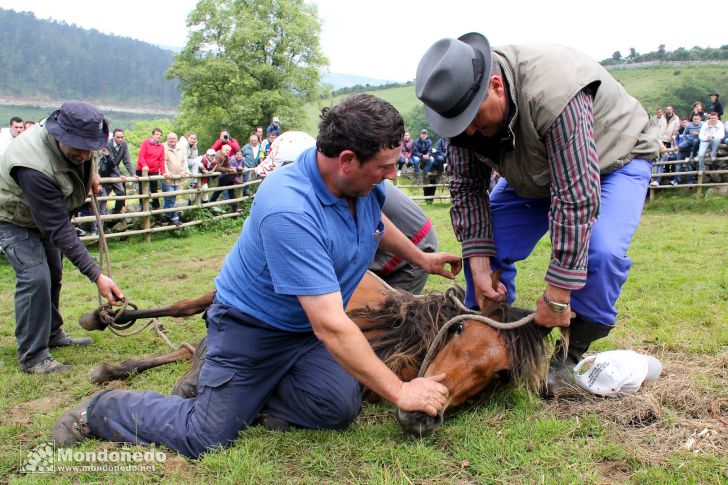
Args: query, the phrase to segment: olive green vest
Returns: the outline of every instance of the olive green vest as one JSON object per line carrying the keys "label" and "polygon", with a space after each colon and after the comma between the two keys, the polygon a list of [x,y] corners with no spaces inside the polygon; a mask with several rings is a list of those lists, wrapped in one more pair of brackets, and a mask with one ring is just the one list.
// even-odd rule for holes
{"label": "olive green vest", "polygon": [[82,181],[72,162],[66,159],[59,149],[56,141],[47,131],[42,122],[35,125],[27,132],[16,138],[0,158],[0,221],[7,221],[22,227],[36,228],[28,205],[20,188],[10,174],[13,167],[27,167],[38,171],[53,179],[63,194],[67,211],[72,213],[82,206],[92,182],[98,158],[95,153],[93,164],[86,181]]}
{"label": "olive green vest", "polygon": [[596,92],[593,105],[593,127],[601,174],[606,174],[619,168],[635,157],[653,161],[659,156],[658,130],[638,101],[627,93],[621,85],[598,63],[581,52],[566,47],[553,45],[519,45],[501,47],[493,49],[508,82],[510,99],[516,104],[516,112],[509,127],[513,135],[513,150],[504,154],[497,168],[519,195],[526,197],[548,197],[551,181],[547,153],[544,141],[553,124],[576,94],[588,86]]}

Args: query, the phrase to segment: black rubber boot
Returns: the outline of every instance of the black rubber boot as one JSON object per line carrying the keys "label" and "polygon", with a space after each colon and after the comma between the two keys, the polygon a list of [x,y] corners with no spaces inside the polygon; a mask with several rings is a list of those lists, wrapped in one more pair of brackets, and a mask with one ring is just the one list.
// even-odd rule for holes
{"label": "black rubber boot", "polygon": [[563,340],[558,340],[551,361],[547,378],[546,388],[544,393],[545,397],[562,396],[572,394],[576,387],[576,383],[573,374],[573,369],[593,342],[607,336],[613,327],[592,322],[577,316],[571,321],[569,346],[564,356]]}
{"label": "black rubber boot", "polygon": [[200,372],[204,363],[207,349],[207,339],[205,336],[198,344],[195,349],[190,367],[186,373],[181,376],[175,384],[171,394],[180,396],[186,399],[192,398],[196,396]]}

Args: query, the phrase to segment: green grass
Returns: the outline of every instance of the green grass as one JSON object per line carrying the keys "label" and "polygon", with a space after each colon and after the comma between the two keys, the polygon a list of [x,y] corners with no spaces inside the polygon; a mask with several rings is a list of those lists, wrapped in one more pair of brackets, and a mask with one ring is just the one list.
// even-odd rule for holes
{"label": "green grass", "polygon": [[[193,462],[168,451],[167,461],[146,475],[67,472],[50,475],[19,475],[20,452],[47,440],[55,418],[96,389],[88,380],[88,371],[100,362],[117,362],[133,356],[153,356],[168,349],[150,330],[125,340],[106,332],[93,332],[94,346],[79,350],[61,349],[53,351],[54,356],[75,368],[70,374],[39,377],[18,372],[15,354],[13,299],[14,274],[4,258],[0,261],[0,358],[0,476],[19,483],[74,482],[135,483],[150,481],[169,483],[450,483],[727,483],[728,457],[704,451],[696,454],[681,450],[678,444],[656,462],[644,459],[645,446],[626,442],[624,431],[600,414],[587,411],[559,419],[539,397],[504,386],[449,416],[444,426],[428,437],[414,437],[402,433],[389,405],[366,405],[360,418],[345,432],[305,431],[273,433],[256,426],[243,431],[233,448],[210,453]],[[625,348],[646,349],[655,354],[671,352],[688,363],[725,352],[728,344],[728,262],[726,255],[728,200],[695,203],[691,198],[660,198],[647,208],[629,254],[634,265],[618,304],[619,326],[596,349]],[[114,277],[127,296],[142,307],[157,306],[206,292],[239,233],[241,220],[186,233],[186,237],[156,236],[148,245],[137,239],[110,242]],[[67,263],[61,305],[68,333],[78,337],[84,333],[76,324],[79,315],[97,306],[95,288]],[[518,304],[531,307],[543,288],[543,275],[549,259],[549,242],[545,239],[539,243],[530,259],[519,264]],[[180,363],[139,374],[113,387],[168,391],[187,365]],[[442,250],[460,253],[449,223],[449,205],[436,203],[424,207],[438,231]],[[164,320],[171,340],[194,342],[205,333],[200,317]],[[726,398],[725,369],[705,368],[695,379],[709,395]],[[84,443],[80,450],[121,449],[125,447],[93,440]],[[427,288],[444,289],[450,282],[432,276]],[[681,429],[680,409],[674,409],[674,431]],[[698,418],[710,419],[707,409],[700,410]]]}

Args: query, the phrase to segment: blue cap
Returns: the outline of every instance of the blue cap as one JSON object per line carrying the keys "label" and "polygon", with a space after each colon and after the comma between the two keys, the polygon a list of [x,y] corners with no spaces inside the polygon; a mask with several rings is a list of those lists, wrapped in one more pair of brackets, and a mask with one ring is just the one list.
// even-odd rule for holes
{"label": "blue cap", "polygon": [[99,109],[89,104],[78,101],[64,102],[59,110],[53,111],[44,124],[48,132],[58,141],[70,147],[82,150],[98,150],[105,146],[108,140],[109,132],[108,123]]}

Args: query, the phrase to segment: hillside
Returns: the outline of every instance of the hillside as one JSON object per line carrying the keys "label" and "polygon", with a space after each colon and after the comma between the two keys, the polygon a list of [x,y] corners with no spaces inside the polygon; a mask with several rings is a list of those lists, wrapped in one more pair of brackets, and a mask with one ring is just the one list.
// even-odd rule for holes
{"label": "hillside", "polygon": [[[632,64],[625,67],[617,66],[609,68],[610,73],[620,82],[631,95],[638,99],[650,114],[654,114],[657,107],[673,104],[678,115],[684,117],[691,109],[694,101],[700,100],[707,106],[710,102],[709,93],[714,89],[728,98],[728,63],[712,62],[699,63],[693,62],[686,63],[654,64],[643,66]],[[422,128],[428,128],[420,102],[416,98],[414,85],[393,88],[367,91],[392,103],[403,114],[408,131],[417,132]],[[339,96],[308,107],[309,123],[306,130],[311,133],[316,132],[318,110],[323,106],[333,104],[343,97]],[[438,135],[430,135],[436,140]]]}
{"label": "hillside", "polygon": [[82,99],[100,104],[168,109],[176,109],[180,99],[176,82],[165,78],[165,72],[174,60],[172,52],[133,39],[103,34],[95,30],[87,30],[63,23],[36,19],[32,13],[0,9],[0,89],[3,104],[46,104],[68,99]]}

